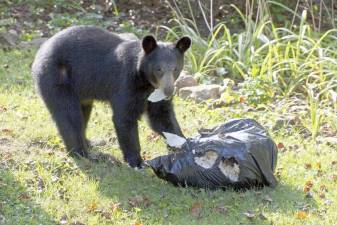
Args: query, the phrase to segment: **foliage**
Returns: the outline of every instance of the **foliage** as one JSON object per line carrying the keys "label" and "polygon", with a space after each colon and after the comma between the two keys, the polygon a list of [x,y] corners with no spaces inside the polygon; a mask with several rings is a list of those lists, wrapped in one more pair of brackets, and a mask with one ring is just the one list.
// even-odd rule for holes
{"label": "foliage", "polygon": [[[201,82],[220,79],[228,77],[238,81],[243,81],[243,91],[247,91],[246,95],[250,96],[249,101],[254,104],[268,102],[275,95],[281,97],[288,97],[300,94],[304,99],[308,99],[308,110],[311,115],[311,128],[314,138],[322,122],[318,117],[320,109],[326,107],[335,107],[336,101],[330,97],[336,93],[337,77],[337,61],[336,56],[337,48],[336,29],[331,29],[322,34],[313,32],[311,26],[306,23],[307,11],[302,12],[300,23],[297,29],[293,29],[285,27],[276,27],[271,19],[268,1],[260,0],[255,4],[247,0],[247,7],[245,16],[234,4],[233,9],[237,10],[245,25],[245,30],[233,35],[223,22],[219,22],[215,27],[209,26],[209,36],[205,39],[199,32],[195,21],[183,17],[177,5],[171,5],[176,17],[172,22],[178,25],[170,29],[167,25],[163,28],[169,31],[168,39],[172,36],[177,36],[182,33],[191,36],[193,41],[192,49],[187,54],[189,72],[197,76]],[[318,97],[311,98],[307,90],[311,90],[315,86],[313,94]],[[201,5],[200,10],[205,14],[205,10]],[[190,7],[191,18],[193,18],[193,11]],[[205,15],[205,23],[211,24],[207,19]]]}

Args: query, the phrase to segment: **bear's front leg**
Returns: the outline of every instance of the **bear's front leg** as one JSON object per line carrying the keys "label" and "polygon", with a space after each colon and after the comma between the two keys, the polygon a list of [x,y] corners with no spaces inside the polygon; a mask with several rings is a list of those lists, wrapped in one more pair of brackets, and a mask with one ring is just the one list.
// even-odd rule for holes
{"label": "bear's front leg", "polygon": [[124,160],[132,167],[141,167],[142,165],[142,159],[140,153],[140,146],[138,132],[138,124],[137,119],[133,119],[131,118],[126,114],[122,115],[118,114],[113,116],[113,120],[115,127],[119,144],[121,149],[123,152]]}
{"label": "bear's front leg", "polygon": [[175,115],[172,102],[171,100],[162,100],[164,101],[154,102],[149,102],[148,100],[147,107],[147,113],[150,125],[151,126],[153,130],[162,135],[164,134],[161,132],[166,132],[171,133],[184,137]]}

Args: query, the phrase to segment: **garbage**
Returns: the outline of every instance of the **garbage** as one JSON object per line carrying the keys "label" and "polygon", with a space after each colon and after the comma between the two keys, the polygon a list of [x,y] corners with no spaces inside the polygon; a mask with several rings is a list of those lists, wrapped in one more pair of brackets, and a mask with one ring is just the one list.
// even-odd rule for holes
{"label": "garbage", "polygon": [[166,99],[167,97],[161,89],[155,89],[150,95],[148,98],[148,101],[153,102],[158,102]]}
{"label": "garbage", "polygon": [[277,160],[277,149],[274,142],[263,127],[254,120],[250,119],[233,119],[226,123],[222,124],[210,129],[204,129],[200,130],[198,135],[193,138],[185,139],[176,135],[168,133],[164,134],[168,144],[180,150],[168,155],[160,156],[146,162],[153,170],[158,177],[180,186],[189,186],[213,189],[218,188],[226,188],[231,187],[235,189],[242,189],[266,186],[275,187],[277,183],[274,173]]}

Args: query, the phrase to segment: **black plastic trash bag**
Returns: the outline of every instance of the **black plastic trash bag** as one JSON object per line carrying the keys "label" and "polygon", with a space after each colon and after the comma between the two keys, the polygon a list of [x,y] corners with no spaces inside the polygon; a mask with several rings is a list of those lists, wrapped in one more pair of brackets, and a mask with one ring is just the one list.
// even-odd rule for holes
{"label": "black plastic trash bag", "polygon": [[250,119],[235,119],[211,129],[201,129],[198,136],[184,140],[181,146],[181,150],[172,154],[161,156],[146,162],[154,171],[158,177],[166,180],[176,185],[185,186],[190,186],[214,189],[231,187],[235,189],[268,186],[275,187],[277,183],[274,173],[277,159],[277,149],[274,142],[263,127],[254,120]]}

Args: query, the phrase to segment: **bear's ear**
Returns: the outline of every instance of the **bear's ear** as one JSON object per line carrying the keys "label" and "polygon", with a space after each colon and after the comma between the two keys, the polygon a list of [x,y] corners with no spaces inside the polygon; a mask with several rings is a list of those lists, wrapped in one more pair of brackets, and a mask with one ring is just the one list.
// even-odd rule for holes
{"label": "bear's ear", "polygon": [[191,45],[191,39],[187,36],[182,37],[180,40],[178,40],[176,44],[176,48],[178,48],[181,53],[184,53]]}
{"label": "bear's ear", "polygon": [[155,39],[152,35],[147,35],[149,36],[145,36],[142,41],[142,46],[146,54],[148,54],[154,50],[157,46],[157,43]]}

